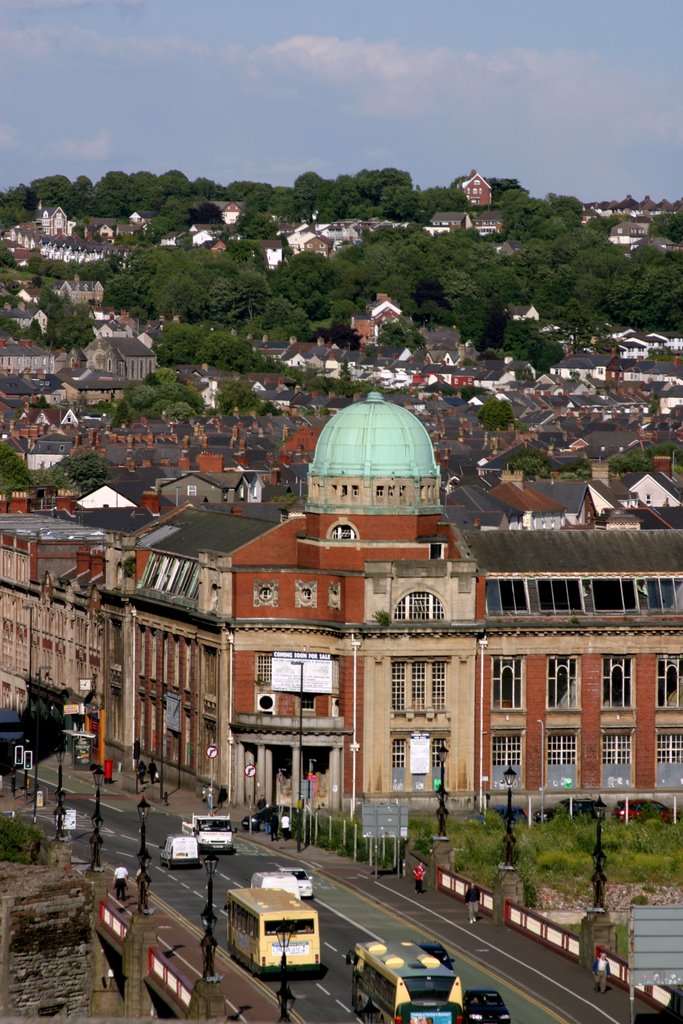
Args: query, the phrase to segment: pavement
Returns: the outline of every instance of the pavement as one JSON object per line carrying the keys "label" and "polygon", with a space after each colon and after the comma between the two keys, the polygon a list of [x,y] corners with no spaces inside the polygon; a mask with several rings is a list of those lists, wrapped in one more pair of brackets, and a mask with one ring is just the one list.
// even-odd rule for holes
{"label": "pavement", "polygon": [[[468,925],[465,904],[429,889],[417,900],[413,880],[384,873],[375,874],[367,863],[360,863],[317,847],[304,847],[298,853],[296,840],[271,842],[270,836],[260,832],[251,834],[250,840],[268,847],[269,852],[280,851],[314,873],[323,875],[386,911],[411,921],[416,928],[460,952],[467,961],[489,970],[494,964],[499,975],[519,991],[526,985],[516,973],[525,968],[533,971],[534,992],[541,1005],[546,994],[550,1005],[556,1006],[555,1019],[583,1024],[601,1024],[631,1020],[628,992],[612,984],[606,995],[593,995],[592,976],[584,969],[514,931],[483,917],[474,928]],[[228,1019],[243,1019],[252,1022],[275,1019],[273,991],[247,977],[219,948],[216,969],[224,972],[223,989],[230,1008]],[[201,975],[200,930],[184,920],[150,891],[165,946],[172,950],[182,969],[191,980]],[[184,817],[207,810],[200,797],[187,790],[169,792],[168,813]],[[123,800],[135,806],[141,798],[141,792],[136,794],[133,772],[123,779],[116,774],[112,785],[102,787],[102,800]],[[63,785],[68,794],[93,795],[93,787],[89,771],[64,769]],[[40,778],[52,806],[57,777],[56,763],[50,760],[40,763]],[[567,993],[582,993],[581,1010],[572,1012],[558,1006],[557,977]],[[654,1024],[654,1018],[663,1019],[660,1013],[638,999],[632,1024]],[[15,806],[24,817],[23,796],[12,799],[5,782],[0,801],[0,812]],[[145,798],[161,810],[165,809],[158,796],[159,786],[146,786]],[[241,819],[248,809],[232,807],[229,812],[239,836]],[[135,899],[128,899],[128,908],[134,909]],[[30,817],[33,801],[24,808]]]}

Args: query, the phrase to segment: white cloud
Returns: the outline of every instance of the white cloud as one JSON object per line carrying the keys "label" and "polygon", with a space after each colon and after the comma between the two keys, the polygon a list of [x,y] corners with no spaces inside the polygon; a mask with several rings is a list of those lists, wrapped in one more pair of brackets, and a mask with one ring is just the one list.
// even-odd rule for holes
{"label": "white cloud", "polygon": [[111,152],[111,130],[104,129],[90,140],[77,140],[69,138],[61,138],[52,145],[51,150],[57,156],[68,159],[75,158],[100,161],[110,156]]}

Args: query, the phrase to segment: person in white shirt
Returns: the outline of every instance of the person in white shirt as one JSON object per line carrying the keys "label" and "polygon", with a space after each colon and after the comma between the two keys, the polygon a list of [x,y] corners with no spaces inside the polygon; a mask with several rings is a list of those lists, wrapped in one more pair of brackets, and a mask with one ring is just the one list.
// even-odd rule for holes
{"label": "person in white shirt", "polygon": [[280,821],[280,826],[282,834],[283,840],[289,840],[291,835],[290,830],[291,826],[290,819],[290,815],[285,811],[282,815]]}
{"label": "person in white shirt", "polygon": [[115,894],[117,899],[122,900],[124,899],[127,893],[127,880],[129,876],[126,867],[120,864],[114,871],[114,876]]}

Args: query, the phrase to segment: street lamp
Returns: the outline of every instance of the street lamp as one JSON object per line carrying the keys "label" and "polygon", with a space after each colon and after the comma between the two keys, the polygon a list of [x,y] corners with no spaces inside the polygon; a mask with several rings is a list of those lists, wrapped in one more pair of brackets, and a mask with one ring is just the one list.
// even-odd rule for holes
{"label": "street lamp", "polygon": [[216,982],[220,979],[215,975],[214,958],[217,942],[214,936],[214,928],[217,920],[213,908],[213,879],[218,862],[216,854],[211,850],[204,859],[204,863],[207,874],[207,901],[201,916],[202,923],[204,928],[204,934],[200,943],[203,957],[203,970],[202,977],[204,981]]}
{"label": "street lamp", "polygon": [[35,744],[34,785],[33,806],[32,821],[35,826],[37,820],[38,794],[39,781],[38,774],[39,770],[40,748],[40,727],[41,705],[41,692],[43,676],[49,676],[49,666],[39,666],[37,670],[37,696],[35,699],[36,719],[35,726]]}
{"label": "street lamp", "polygon": [[63,829],[65,812],[63,801],[64,794],[63,785],[63,764],[65,753],[66,753],[63,740],[55,751],[58,764],[58,784],[56,793],[57,799],[57,806],[55,810],[56,830],[56,840],[63,840]]}
{"label": "street lamp", "polygon": [[100,831],[103,821],[100,811],[100,800],[101,792],[100,788],[104,773],[101,767],[98,764],[92,771],[92,775],[95,788],[95,810],[91,818],[93,825],[93,831],[90,840],[91,850],[90,871],[99,872],[103,870],[100,859],[100,855],[103,842]]}
{"label": "street lamp", "polygon": [[541,728],[541,783],[540,787],[541,801],[541,822],[545,821],[544,814],[544,804],[545,782],[546,759],[545,740],[545,723],[540,718],[537,721]]}
{"label": "street lamp", "polygon": [[143,794],[143,796],[137,807],[140,823],[140,830],[141,842],[138,854],[139,868],[137,876],[138,890],[138,912],[143,913],[148,912],[148,893],[151,880],[147,871],[147,867],[151,860],[149,853],[146,847],[146,820],[150,807]]}
{"label": "street lamp", "polygon": [[449,813],[446,804],[447,794],[445,786],[445,767],[448,750],[445,740],[441,740],[439,748],[440,780],[438,791],[438,802],[437,813],[439,836],[446,837],[446,820]]}
{"label": "street lamp", "polygon": [[357,666],[358,650],[361,645],[361,640],[353,634],[351,636],[351,642],[353,657],[353,707],[352,730],[352,742],[350,748],[352,756],[352,785],[351,804],[350,808],[351,814],[351,819],[355,817],[356,792],[357,778],[357,755],[360,749],[357,740]]}
{"label": "street lamp", "polygon": [[505,859],[504,863],[506,867],[512,867],[514,862],[514,849],[515,839],[513,832],[512,795],[512,790],[516,777],[516,773],[510,764],[504,773],[504,780],[507,790],[506,830],[503,842],[505,853]]}
{"label": "street lamp", "polygon": [[604,904],[606,877],[604,873],[604,867],[607,859],[602,848],[602,824],[605,818],[606,810],[606,805],[599,796],[594,803],[594,812],[596,819],[597,834],[596,839],[596,846],[593,852],[593,857],[595,870],[592,878],[594,897],[594,910],[602,911],[606,910]]}
{"label": "street lamp", "polygon": [[484,654],[488,644],[488,639],[485,633],[478,637],[480,668],[479,707],[479,814],[485,814],[483,790],[483,752],[484,728]]}
{"label": "street lamp", "polygon": [[290,1015],[295,999],[288,985],[287,970],[287,950],[291,936],[296,930],[295,922],[284,918],[276,925],[276,932],[281,951],[281,982],[277,993],[280,1010],[279,1022],[287,1022],[291,1020]]}

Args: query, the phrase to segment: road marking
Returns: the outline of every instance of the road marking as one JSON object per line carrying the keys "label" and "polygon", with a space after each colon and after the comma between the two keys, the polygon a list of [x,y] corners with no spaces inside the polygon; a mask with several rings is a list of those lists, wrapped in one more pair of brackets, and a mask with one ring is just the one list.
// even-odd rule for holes
{"label": "road marking", "polygon": [[325,995],[330,996],[330,991],[324,988],[320,983],[316,983],[316,985]]}
{"label": "road marking", "polygon": [[324,945],[331,950],[336,953],[338,952],[338,949],[329,943],[325,941]]}
{"label": "road marking", "polygon": [[[317,899],[317,905],[324,908],[353,926],[357,927],[358,923],[335,908]],[[377,941],[382,941],[382,937],[375,933],[364,927],[364,932]]]}

